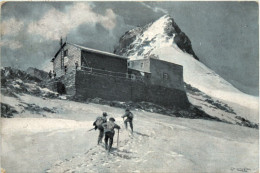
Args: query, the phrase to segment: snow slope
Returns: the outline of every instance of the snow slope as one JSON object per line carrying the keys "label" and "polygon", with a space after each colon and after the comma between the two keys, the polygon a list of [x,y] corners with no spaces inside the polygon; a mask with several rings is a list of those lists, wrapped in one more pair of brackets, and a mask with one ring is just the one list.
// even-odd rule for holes
{"label": "snow slope", "polygon": [[[1,152],[2,166],[8,173],[17,172],[163,172],[239,172],[245,170],[248,172],[256,172],[258,169],[258,130],[250,128],[213,121],[178,118],[152,113],[145,112],[140,110],[132,110],[135,116],[134,123],[134,135],[132,136],[124,128],[120,131],[119,140],[119,147],[117,151],[116,147],[117,135],[114,139],[114,149],[112,154],[108,155],[102,146],[96,146],[98,133],[99,132],[95,131],[86,132],[93,127],[92,124],[93,120],[105,110],[109,116],[115,117],[117,123],[123,128],[123,123],[121,116],[125,111],[122,109],[101,105],[80,103],[66,100],[41,98],[28,95],[23,95],[18,97],[15,106],[18,102],[30,104],[33,103],[40,107],[55,108],[56,113],[46,113],[44,117],[37,113],[33,114],[27,111],[22,112],[21,118],[1,119],[2,127],[1,126],[2,145]],[[3,96],[4,100],[8,99],[8,96]]]}
{"label": "snow slope", "polygon": [[[126,49],[123,55],[126,56],[132,60],[138,59],[149,58],[149,56],[153,56],[158,58],[162,60],[178,64],[183,66],[184,80],[187,83],[200,90],[210,96],[227,102],[230,106],[234,107],[236,113],[242,116],[245,113],[249,114],[248,117],[252,117],[252,119],[257,119],[259,110],[258,107],[258,97],[253,96],[245,94],[240,91],[202,63],[198,61],[190,54],[185,52],[179,48],[176,44],[174,40],[175,35],[173,32],[173,36],[166,35],[166,31],[171,25],[172,19],[167,15],[162,17],[156,21],[152,23],[147,25],[146,28],[143,28],[143,32],[136,32],[136,37],[129,45]],[[135,32],[134,28],[131,32]],[[243,110],[241,111],[241,106]],[[258,123],[258,117],[257,120]]]}

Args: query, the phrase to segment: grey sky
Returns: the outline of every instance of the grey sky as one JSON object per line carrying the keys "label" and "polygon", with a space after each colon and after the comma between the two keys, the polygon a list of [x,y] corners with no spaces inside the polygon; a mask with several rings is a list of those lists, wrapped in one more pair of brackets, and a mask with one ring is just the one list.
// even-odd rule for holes
{"label": "grey sky", "polygon": [[58,40],[61,35],[66,36],[69,41],[89,47],[106,51],[113,52],[114,47],[118,42],[119,37],[128,30],[138,26],[144,25],[157,19],[167,13],[174,18],[179,27],[187,34],[191,41],[195,52],[201,61],[239,89],[249,94],[258,95],[259,58],[258,57],[258,4],[255,2],[81,2],[80,4],[75,2],[8,2],[2,5],[1,15],[2,19],[1,62],[2,66],[11,66],[24,69],[33,66],[40,68],[50,60],[54,55],[58,48],[59,44]]}

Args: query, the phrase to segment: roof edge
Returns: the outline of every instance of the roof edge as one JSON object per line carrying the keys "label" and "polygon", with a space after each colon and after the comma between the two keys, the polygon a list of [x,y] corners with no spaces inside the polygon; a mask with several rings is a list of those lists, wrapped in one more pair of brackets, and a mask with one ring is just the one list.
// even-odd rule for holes
{"label": "roof edge", "polygon": [[114,57],[128,60],[129,58],[118,55],[112,53],[99,50],[86,47],[82,46],[72,43],[67,42],[67,44],[69,44],[83,50],[85,50],[89,52],[97,53],[110,56]]}

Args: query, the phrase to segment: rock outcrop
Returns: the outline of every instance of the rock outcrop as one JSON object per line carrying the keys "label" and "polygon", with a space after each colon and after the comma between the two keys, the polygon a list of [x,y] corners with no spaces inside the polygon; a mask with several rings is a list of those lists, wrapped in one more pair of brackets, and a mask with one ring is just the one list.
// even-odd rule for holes
{"label": "rock outcrop", "polygon": [[[195,59],[199,60],[199,59],[192,49],[192,45],[190,40],[187,35],[183,32],[175,22],[174,19],[167,15],[162,17],[156,21],[152,23],[150,23],[142,27],[137,27],[131,30],[127,31],[124,35],[120,37],[119,43],[115,48],[114,53],[119,55],[128,56],[132,56],[130,55],[138,51],[138,55],[142,54],[143,52],[144,58],[145,58],[151,55],[150,52],[144,53],[144,50],[146,46],[150,46],[151,51],[153,48],[152,43],[161,38],[161,37],[165,37],[166,40],[173,40],[172,44],[176,44],[183,52],[186,52],[193,56]],[[149,37],[144,36],[144,32],[146,32],[147,31],[151,33],[147,36]],[[154,34],[153,32],[154,29]]]}

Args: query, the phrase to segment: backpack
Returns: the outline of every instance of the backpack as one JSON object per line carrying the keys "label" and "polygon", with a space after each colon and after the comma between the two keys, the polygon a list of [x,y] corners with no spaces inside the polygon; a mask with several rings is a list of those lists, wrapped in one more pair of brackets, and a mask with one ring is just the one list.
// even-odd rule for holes
{"label": "backpack", "polygon": [[105,133],[110,132],[114,133],[114,125],[115,127],[114,123],[111,122],[107,122],[105,128]]}
{"label": "backpack", "polygon": [[134,115],[130,112],[129,111],[128,117],[132,119],[134,118]]}
{"label": "backpack", "polygon": [[102,117],[98,117],[96,121],[95,122],[96,126],[98,126],[98,127],[102,125],[104,123],[104,119]]}
{"label": "backpack", "polygon": [[107,128],[109,131],[113,131],[114,127],[114,124],[110,122],[107,123]]}

